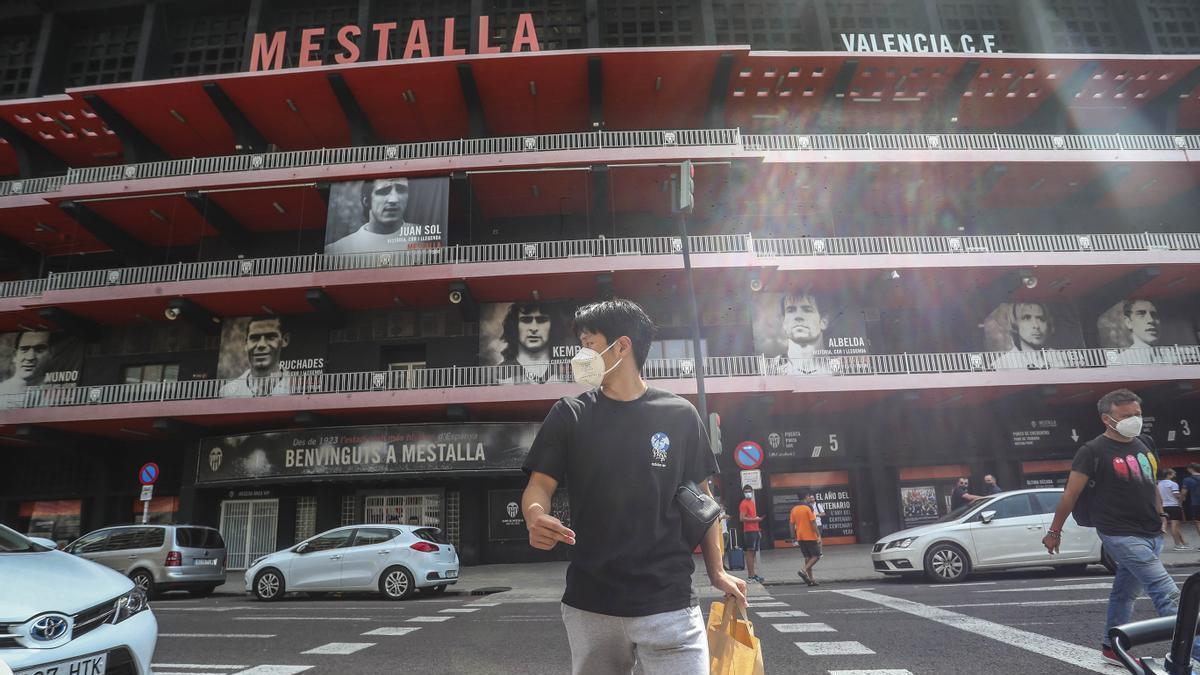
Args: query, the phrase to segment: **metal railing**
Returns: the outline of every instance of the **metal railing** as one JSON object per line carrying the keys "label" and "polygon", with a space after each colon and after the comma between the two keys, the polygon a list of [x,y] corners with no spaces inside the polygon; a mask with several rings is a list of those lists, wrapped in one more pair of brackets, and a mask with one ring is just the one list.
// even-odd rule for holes
{"label": "metal railing", "polygon": [[[140,403],[189,400],[356,393],[361,392],[485,387],[535,383],[567,383],[572,381],[569,361],[528,365],[515,365],[427,368],[402,371],[275,375],[267,377],[88,386],[84,387],[38,386],[0,401],[0,407],[27,408]],[[822,356],[803,360],[761,355],[705,358],[705,377],[770,377],[898,375],[1123,367],[1200,366],[1200,346],[1169,346],[1138,349],[1074,349],[1027,352],[981,352]],[[646,362],[642,375],[653,380],[693,378],[696,364],[692,359],[651,359]]]}
{"label": "metal railing", "polygon": [[[678,237],[655,237],[605,238],[498,244],[485,244],[405,251],[330,255],[320,254],[251,259],[229,260],[56,273],[44,279],[20,280],[0,283],[0,297],[35,297],[46,291],[188,281],[234,277],[267,276],[428,265],[521,262],[549,259],[643,255],[674,255],[682,252],[682,242]],[[908,236],[801,238],[752,238],[750,234],[698,235],[689,238],[691,251],[698,254],[751,253],[761,258],[788,256],[990,253],[1151,251],[1155,250],[1200,251],[1200,233],[1133,233],[1129,234]]]}
{"label": "metal railing", "polygon": [[146,163],[68,169],[66,175],[0,182],[0,196],[53,192],[65,185],[278,169],[531,152],[594,150],[608,148],[735,146],[747,153],[808,150],[847,151],[904,150],[988,150],[1137,151],[1200,150],[1200,135],[1044,134],[865,133],[793,135],[742,134],[739,129],[693,129],[668,131],[603,131],[436,141],[179,159]]}

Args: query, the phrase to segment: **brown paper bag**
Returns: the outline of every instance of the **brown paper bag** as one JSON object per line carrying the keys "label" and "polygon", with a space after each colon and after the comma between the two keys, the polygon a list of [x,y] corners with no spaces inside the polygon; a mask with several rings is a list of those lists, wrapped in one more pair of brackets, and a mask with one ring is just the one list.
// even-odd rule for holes
{"label": "brown paper bag", "polygon": [[737,604],[737,600],[729,599],[724,602],[712,602],[707,628],[707,636],[710,653],[710,675],[765,675],[760,640],[755,637],[752,625],[745,613]]}

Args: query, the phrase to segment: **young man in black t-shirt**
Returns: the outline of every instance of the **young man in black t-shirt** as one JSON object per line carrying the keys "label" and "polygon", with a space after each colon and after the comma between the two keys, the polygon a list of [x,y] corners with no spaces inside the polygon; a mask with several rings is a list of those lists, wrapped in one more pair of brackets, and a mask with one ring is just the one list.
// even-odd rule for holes
{"label": "young man in black t-shirt", "polygon": [[[683,398],[648,386],[640,374],[653,334],[653,323],[639,306],[627,300],[611,300],[584,306],[574,317],[583,350],[571,361],[574,380],[594,388],[578,396],[559,399],[547,416],[524,465],[530,480],[521,500],[532,546],[548,551],[560,542],[572,546],[562,610],[571,650],[574,674],[628,675],[639,661],[646,675],[708,672],[709,666],[705,628],[692,585],[694,563],[674,498],[677,486],[688,479],[708,490],[706,479],[718,471],[702,420],[693,406]],[[723,572],[719,526],[708,531],[701,545],[711,584],[745,606],[746,582]],[[568,528],[548,513],[552,494],[564,482],[569,492],[573,528]]]}
{"label": "young man in black t-shirt", "polygon": [[[1125,388],[1105,394],[1096,405],[1106,431],[1081,447],[1075,456],[1064,493],[1055,512],[1049,533],[1041,540],[1051,554],[1058,552],[1063,526],[1088,482],[1094,481],[1089,513],[1105,549],[1117,564],[1102,641],[1102,656],[1110,662],[1118,663],[1107,633],[1114,626],[1128,623],[1132,616],[1134,601],[1144,588],[1160,617],[1178,613],[1179,589],[1159,558],[1163,546],[1160,517],[1163,510],[1155,479],[1159,462],[1150,437],[1141,435],[1142,419],[1141,398]],[[1193,658],[1200,657],[1199,643],[1193,646]]]}

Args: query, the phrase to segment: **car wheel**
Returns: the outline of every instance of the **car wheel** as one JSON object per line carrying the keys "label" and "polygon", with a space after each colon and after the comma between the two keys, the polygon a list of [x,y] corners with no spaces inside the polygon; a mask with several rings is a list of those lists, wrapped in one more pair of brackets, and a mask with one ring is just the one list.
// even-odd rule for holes
{"label": "car wheel", "polygon": [[1117,566],[1116,562],[1105,548],[1102,547],[1101,552],[1101,563],[1107,570],[1111,574],[1115,574],[1117,570]]}
{"label": "car wheel", "polygon": [[384,571],[379,580],[379,591],[386,598],[392,600],[404,600],[412,596],[415,590],[415,582],[411,573],[402,567],[391,567]]}
{"label": "car wheel", "polygon": [[190,596],[198,598],[202,598],[210,596],[215,590],[217,586],[203,586],[189,589]]}
{"label": "car wheel", "polygon": [[965,551],[956,545],[947,543],[940,543],[931,547],[924,557],[924,572],[928,579],[936,583],[953,583],[961,581],[970,573],[970,561]]}
{"label": "car wheel", "polygon": [[253,586],[253,593],[259,600],[266,601],[277,601],[283,598],[286,590],[285,583],[281,573],[272,567],[259,572],[255,578]]}
{"label": "car wheel", "polygon": [[148,598],[154,597],[155,591],[155,585],[153,577],[148,571],[139,569],[134,571],[129,577],[138,589],[142,590]]}
{"label": "car wheel", "polygon": [[444,584],[440,585],[418,589],[419,592],[424,595],[439,595],[444,593],[447,589],[447,585]]}

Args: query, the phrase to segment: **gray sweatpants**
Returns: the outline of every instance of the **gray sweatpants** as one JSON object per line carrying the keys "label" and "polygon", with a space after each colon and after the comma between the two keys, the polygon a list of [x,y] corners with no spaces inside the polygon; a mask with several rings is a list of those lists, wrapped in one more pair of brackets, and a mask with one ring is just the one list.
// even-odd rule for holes
{"label": "gray sweatpants", "polygon": [[695,675],[709,672],[710,663],[704,621],[699,606],[640,617],[620,617],[589,612],[562,604],[562,614],[571,650],[573,675],[629,675],[639,662],[645,675]]}

